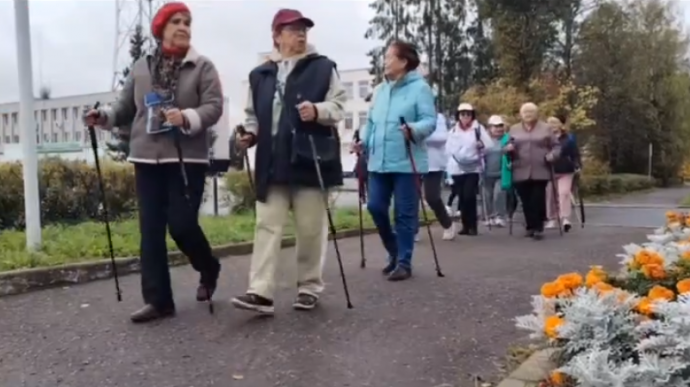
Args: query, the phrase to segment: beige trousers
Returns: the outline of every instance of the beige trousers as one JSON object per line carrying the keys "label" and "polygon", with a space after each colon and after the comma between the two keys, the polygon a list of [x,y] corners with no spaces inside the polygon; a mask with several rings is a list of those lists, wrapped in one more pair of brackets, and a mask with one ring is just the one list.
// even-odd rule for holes
{"label": "beige trousers", "polygon": [[256,202],[256,224],[254,246],[251,263],[248,293],[273,300],[277,284],[277,270],[281,264],[279,261],[284,228],[291,208],[293,213],[296,241],[297,283],[298,292],[312,295],[318,297],[324,287],[322,276],[322,258],[326,228],[324,223],[326,220],[323,196],[319,189],[301,188],[291,190],[285,187],[270,187],[266,203]]}

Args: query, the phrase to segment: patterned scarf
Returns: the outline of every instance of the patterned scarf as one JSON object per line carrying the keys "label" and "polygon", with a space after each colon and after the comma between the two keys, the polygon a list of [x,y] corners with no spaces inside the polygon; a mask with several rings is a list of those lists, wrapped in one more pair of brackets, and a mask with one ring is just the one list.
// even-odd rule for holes
{"label": "patterned scarf", "polygon": [[153,55],[151,67],[153,90],[160,95],[166,100],[175,94],[179,77],[180,69],[182,64],[183,58],[178,56],[174,56],[164,55],[161,45],[158,45]]}

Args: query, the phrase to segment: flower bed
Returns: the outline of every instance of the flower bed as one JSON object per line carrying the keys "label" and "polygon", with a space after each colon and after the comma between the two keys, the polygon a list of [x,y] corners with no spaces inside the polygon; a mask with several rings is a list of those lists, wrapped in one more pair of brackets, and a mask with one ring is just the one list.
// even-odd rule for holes
{"label": "flower bed", "polygon": [[565,274],[542,286],[540,295],[532,296],[533,313],[516,318],[516,327],[531,331],[531,337],[548,340],[549,344],[557,348],[554,361],[558,368],[551,373],[550,379],[542,382],[542,386],[619,387],[673,387],[690,385],[690,214],[671,212],[667,214],[667,224],[648,236],[648,243],[624,245],[620,270],[616,272],[607,272],[602,266],[593,266],[584,276],[578,273]]}

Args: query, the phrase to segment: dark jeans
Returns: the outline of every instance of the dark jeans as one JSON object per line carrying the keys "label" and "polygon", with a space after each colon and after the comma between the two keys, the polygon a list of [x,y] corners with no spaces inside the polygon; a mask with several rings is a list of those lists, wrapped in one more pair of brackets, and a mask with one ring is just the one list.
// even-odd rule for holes
{"label": "dark jeans", "polygon": [[452,220],[447,212],[441,197],[442,185],[444,178],[444,171],[433,171],[426,174],[423,180],[424,192],[425,199],[429,207],[431,208],[439,222],[444,229],[450,228],[452,225]]}
{"label": "dark jeans", "polygon": [[[389,259],[395,260],[398,266],[410,269],[414,245],[414,239],[419,223],[419,198],[417,182],[418,176],[410,173],[381,173],[369,172],[367,207],[377,228],[383,244],[389,255]],[[395,232],[392,227],[389,213],[392,198],[394,202]]]}
{"label": "dark jeans", "polygon": [[205,174],[208,166],[204,164],[185,164],[189,187],[189,200],[185,197],[183,180],[179,163],[159,164],[135,163],[136,190],[139,212],[139,219],[141,238],[141,283],[144,302],[160,308],[174,306],[168,262],[166,235],[168,229],[179,250],[187,256],[193,268],[201,274],[201,282],[210,286],[215,286],[220,265],[217,259],[213,257],[211,248],[198,221],[198,213],[202,201],[205,183]]}
{"label": "dark jeans", "polygon": [[453,188],[459,200],[458,205],[458,210],[461,211],[461,222],[464,230],[477,230],[477,198],[479,186],[479,173],[468,173],[466,174],[452,176],[454,183]]}
{"label": "dark jeans", "polygon": [[514,185],[521,202],[526,223],[526,229],[529,231],[535,231],[542,232],[544,229],[544,222],[546,218],[546,187],[548,182],[544,180],[526,180],[519,182],[515,182]]}

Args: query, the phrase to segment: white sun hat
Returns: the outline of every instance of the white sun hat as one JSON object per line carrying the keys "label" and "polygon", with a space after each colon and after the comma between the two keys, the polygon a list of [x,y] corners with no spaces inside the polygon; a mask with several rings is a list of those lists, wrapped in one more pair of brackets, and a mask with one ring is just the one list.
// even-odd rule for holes
{"label": "white sun hat", "polygon": [[504,125],[504,122],[501,116],[497,115],[492,115],[489,119],[488,121],[488,125],[495,126],[500,125]]}
{"label": "white sun hat", "polygon": [[472,105],[468,103],[462,103],[458,106],[457,111],[474,111],[474,109]]}

